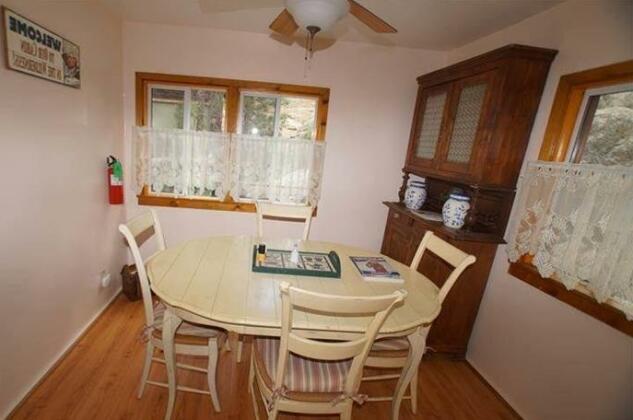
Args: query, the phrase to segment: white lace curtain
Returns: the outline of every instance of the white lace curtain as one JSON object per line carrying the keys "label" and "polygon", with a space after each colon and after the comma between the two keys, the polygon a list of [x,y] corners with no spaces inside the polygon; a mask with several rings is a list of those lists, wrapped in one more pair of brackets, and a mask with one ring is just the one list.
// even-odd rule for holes
{"label": "white lace curtain", "polygon": [[162,129],[137,127],[135,146],[136,178],[138,190],[148,185],[152,193],[176,195],[186,197],[202,197],[223,199],[229,191],[233,199],[239,201],[269,200],[273,202],[300,204],[316,203],[319,199],[325,146],[323,142],[308,140],[253,136],[174,129]]}
{"label": "white lace curtain", "polygon": [[288,139],[276,137],[261,137],[242,135],[234,135],[232,145],[232,186],[231,191],[234,199],[258,200],[267,200],[283,203],[317,203],[320,194],[324,149],[324,143],[310,140],[296,139]]}
{"label": "white lace curtain", "polygon": [[509,230],[508,245],[508,255],[511,261],[517,261],[523,254],[533,255],[533,263],[543,277],[558,279],[570,290],[582,284],[601,302],[611,300],[633,319],[633,168],[580,164],[541,162],[528,163],[526,171],[522,177],[517,197],[516,227]]}
{"label": "white lace curtain", "polygon": [[223,133],[219,133],[174,129],[165,129],[138,127],[135,145],[137,185],[140,189],[147,185],[153,193],[164,193],[182,196],[202,196],[223,198],[227,190],[226,181],[228,175],[229,149],[229,136]]}

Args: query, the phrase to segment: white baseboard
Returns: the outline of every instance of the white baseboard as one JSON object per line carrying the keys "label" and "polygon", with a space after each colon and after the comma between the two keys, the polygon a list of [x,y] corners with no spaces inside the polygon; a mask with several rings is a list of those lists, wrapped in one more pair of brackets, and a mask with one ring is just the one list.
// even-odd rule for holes
{"label": "white baseboard", "polygon": [[37,380],[30,386],[17,398],[9,405],[8,411],[1,415],[0,418],[5,419],[9,417],[12,413],[48,375],[67,354],[85,333],[118,296],[121,294],[123,288],[119,287],[114,293],[113,295],[103,306],[88,322],[88,323],[75,334],[68,343],[37,376]]}

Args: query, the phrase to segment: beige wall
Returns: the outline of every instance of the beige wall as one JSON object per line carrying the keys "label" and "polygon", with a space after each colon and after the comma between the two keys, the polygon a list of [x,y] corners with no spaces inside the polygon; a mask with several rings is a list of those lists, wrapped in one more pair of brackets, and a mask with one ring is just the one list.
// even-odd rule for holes
{"label": "beige wall", "polygon": [[[0,144],[2,150],[0,172],[1,209],[0,214],[0,354],[0,419],[4,417],[119,289],[118,272],[124,259],[123,248],[115,227],[123,217],[124,207],[108,206],[104,167],[107,154],[122,154],[121,67],[121,24],[101,7],[88,3],[14,0],[1,3],[80,45],[82,64],[82,89],[78,90],[5,69],[3,53],[0,65]],[[104,268],[113,274],[113,284],[107,289],[100,288],[98,275]]]}
{"label": "beige wall", "polygon": [[[504,247],[500,247],[479,313],[469,348],[468,359],[523,417],[531,419],[631,419],[633,415],[633,339],[603,324],[507,274],[508,265]],[[536,160],[560,75],[633,58],[633,2],[624,2],[572,0],[539,15],[451,52],[450,62],[457,61],[509,43],[519,43],[557,49],[559,53],[552,66],[530,141],[526,159]]]}
{"label": "beige wall", "polygon": [[[304,52],[299,46],[287,46],[272,39],[266,35],[199,28],[135,23],[124,23],[124,70],[126,152],[131,153],[130,139],[134,120],[134,71],[144,71],[209,76],[323,86],[331,89],[327,133],[327,148],[321,201],[311,234],[311,238],[333,240],[374,249],[380,248],[387,212],[381,201],[397,197],[416,93],[416,76],[444,65],[445,54],[411,49],[378,47],[366,44],[338,42],[328,49],[316,53],[308,78],[304,79]],[[254,214],[199,210],[159,208],[159,215],[169,244],[200,236],[243,233],[252,234],[255,229]],[[277,235],[297,235],[301,230],[275,226]],[[131,191],[128,195],[128,215],[139,211]]]}

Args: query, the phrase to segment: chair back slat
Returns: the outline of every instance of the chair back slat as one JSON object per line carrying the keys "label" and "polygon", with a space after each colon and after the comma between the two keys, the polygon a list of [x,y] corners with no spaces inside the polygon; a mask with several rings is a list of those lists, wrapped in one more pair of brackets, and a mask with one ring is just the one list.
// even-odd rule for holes
{"label": "chair back slat", "polygon": [[301,355],[308,358],[331,361],[349,359],[361,353],[366,343],[366,338],[345,342],[329,342],[317,341],[301,337],[291,332],[288,337],[288,350],[293,353]]}
{"label": "chair back slat", "polygon": [[372,314],[385,309],[393,301],[393,295],[373,296],[350,296],[330,295],[293,288],[289,288],[289,292],[293,306],[305,310],[319,313],[344,315],[347,314]]}
{"label": "chair back slat", "polygon": [[129,220],[126,224],[128,228],[134,237],[136,237],[145,231],[153,227],[154,223],[154,218],[152,213],[149,211],[141,214]]}
{"label": "chair back slat", "polygon": [[[287,367],[286,365],[290,352],[303,357],[328,361],[352,359],[351,367],[345,382],[344,392],[349,395],[356,394],[360,385],[362,369],[372,344],[380,328],[395,306],[403,301],[406,296],[406,291],[402,290],[383,296],[357,297],[328,295],[304,290],[292,287],[284,281],[280,286],[282,301],[282,328],[276,376],[274,385],[277,390],[282,387]],[[355,340],[339,342],[326,342],[314,340],[300,336],[293,331],[293,311],[317,311],[332,317],[341,316],[373,317],[362,337]]]}
{"label": "chair back slat", "polygon": [[161,227],[156,214],[152,209],[129,220],[127,223],[119,225],[119,230],[126,240],[135,265],[137,269],[144,307],[146,321],[146,325],[150,326],[154,324],[154,320],[153,305],[150,285],[146,270],[145,263],[141,254],[140,245],[136,238],[141,238],[143,243],[149,239],[148,232],[154,232],[151,236],[155,236],[157,240],[159,250],[165,250],[165,241],[163,236]]}
{"label": "chair back slat", "polygon": [[453,270],[448,277],[440,289],[438,297],[442,303],[463,271],[469,266],[473,264],[476,260],[474,256],[466,253],[435,235],[431,231],[427,231],[422,239],[410,266],[411,269],[417,270],[424,254],[428,250],[452,266]]}
{"label": "chair back slat", "polygon": [[270,218],[287,219],[295,221],[303,220],[304,222],[303,240],[308,240],[311,225],[311,221],[314,208],[312,206],[292,205],[285,205],[262,202],[256,202],[257,218],[257,232],[259,237],[263,237],[263,218]]}

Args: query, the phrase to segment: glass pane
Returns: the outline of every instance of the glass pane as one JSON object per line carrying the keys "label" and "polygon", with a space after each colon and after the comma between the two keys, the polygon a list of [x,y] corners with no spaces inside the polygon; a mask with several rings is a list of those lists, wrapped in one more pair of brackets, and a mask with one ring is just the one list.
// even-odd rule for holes
{"label": "glass pane", "polygon": [[453,128],[452,135],[449,144],[449,148],[447,160],[451,162],[466,163],[470,161],[472,148],[475,141],[487,85],[482,83],[466,87],[461,91]]}
{"label": "glass pane", "polygon": [[285,138],[298,138],[313,139],[316,134],[316,118],[317,100],[309,98],[283,97],[280,100],[280,110],[278,135]]}
{"label": "glass pane", "polygon": [[585,118],[592,118],[584,149],[581,151],[580,162],[607,165],[633,165],[633,91],[600,95],[594,115],[585,116]]}
{"label": "glass pane", "polygon": [[421,125],[419,129],[416,156],[422,158],[430,159],[434,158],[442,121],[447,94],[444,91],[443,93],[432,95],[427,98],[422,119]]}
{"label": "glass pane", "polygon": [[191,94],[191,130],[202,131],[222,132],[224,127],[225,107],[225,92],[199,89],[192,89]]}
{"label": "glass pane", "polygon": [[155,128],[175,128],[182,129],[184,118],[184,102],[185,92],[181,90],[157,88],[151,88],[151,126]]}
{"label": "glass pane", "polygon": [[275,127],[276,97],[261,96],[243,95],[242,118],[242,133],[263,136],[273,136]]}

